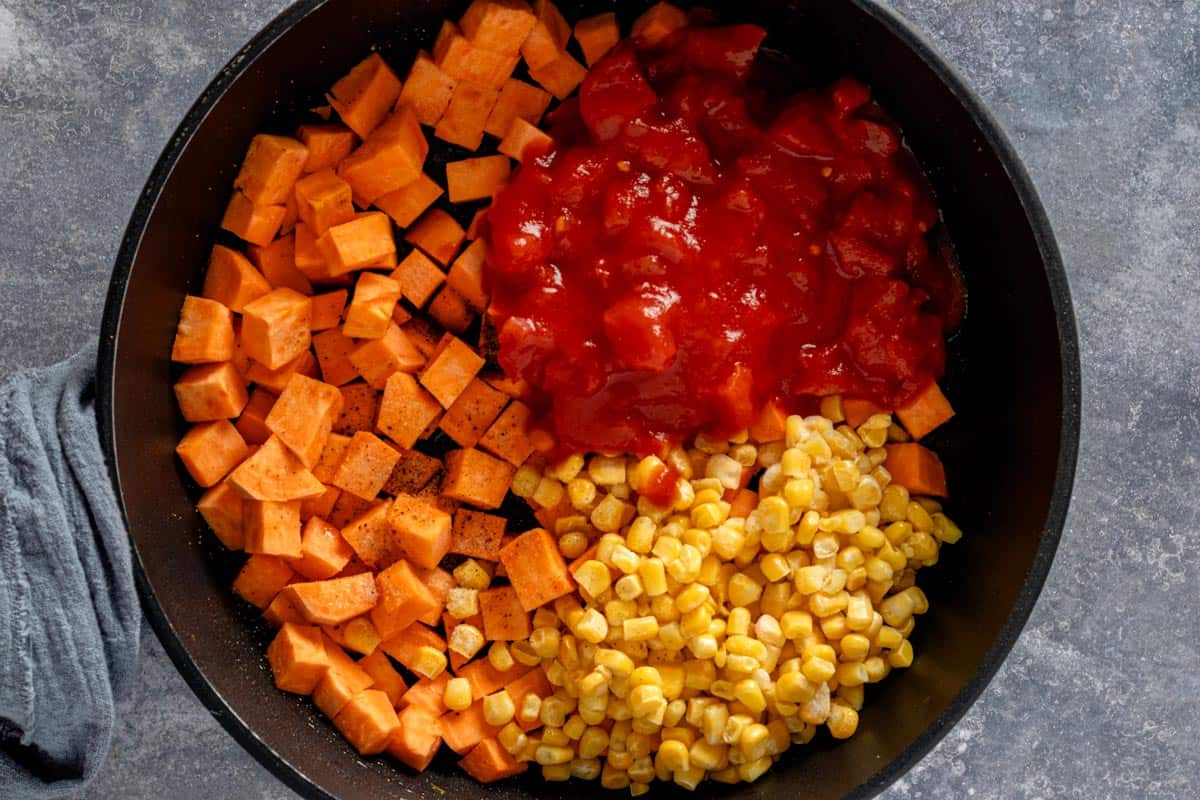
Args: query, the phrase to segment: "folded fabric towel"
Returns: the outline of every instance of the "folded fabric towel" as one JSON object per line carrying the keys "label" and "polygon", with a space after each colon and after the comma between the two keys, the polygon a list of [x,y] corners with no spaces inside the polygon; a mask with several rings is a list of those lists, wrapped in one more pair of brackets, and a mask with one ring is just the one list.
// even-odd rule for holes
{"label": "folded fabric towel", "polygon": [[57,797],[78,791],[97,773],[110,747],[116,702],[128,694],[136,679],[141,614],[132,575],[129,540],[99,442],[94,407],[95,346],[51,367],[18,373],[0,385],[0,797],[8,799]]}

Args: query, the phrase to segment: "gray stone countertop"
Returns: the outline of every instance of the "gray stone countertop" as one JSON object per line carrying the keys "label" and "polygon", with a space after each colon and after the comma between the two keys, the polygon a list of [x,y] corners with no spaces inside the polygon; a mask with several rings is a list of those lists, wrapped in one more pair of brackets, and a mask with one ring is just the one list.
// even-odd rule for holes
{"label": "gray stone countertop", "polygon": [[[1200,54],[1200,3],[1189,0],[894,0],[894,6],[917,25],[983,96],[1016,145],[1040,192],[1060,242],[1078,316],[1083,356],[1084,414],[1078,479],[1066,532],[1045,591],[1017,646],[980,700],[937,748],[883,796],[890,798],[1192,798],[1200,796],[1200,596],[1200,522],[1195,494],[1200,484],[1200,339],[1193,331],[1200,314]],[[96,334],[110,269],[127,217],[158,154],[189,105],[220,66],[285,3],[281,0],[0,0],[0,299],[0,373],[62,359]],[[294,796],[235,743],[196,701],[147,627],[139,691],[122,709],[111,759],[89,797],[283,798]]]}

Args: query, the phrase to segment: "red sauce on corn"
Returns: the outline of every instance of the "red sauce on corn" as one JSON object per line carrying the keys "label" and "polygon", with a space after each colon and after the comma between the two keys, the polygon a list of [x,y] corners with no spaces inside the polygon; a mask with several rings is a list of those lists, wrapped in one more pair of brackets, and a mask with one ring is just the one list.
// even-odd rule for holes
{"label": "red sauce on corn", "polygon": [[929,231],[939,221],[936,206],[914,159],[865,86],[851,79],[786,97],[773,96],[756,77],[756,53],[766,32],[754,25],[682,29],[653,49],[627,39],[593,67],[576,97],[550,115],[553,150],[525,162],[488,211],[488,271],[503,368],[531,384],[534,403],[561,450],[650,453],[699,431],[725,436],[751,424],[765,400],[777,397],[802,406],[805,397],[842,393],[894,408],[943,373],[946,333],[959,323],[965,300],[954,265],[930,246]]}

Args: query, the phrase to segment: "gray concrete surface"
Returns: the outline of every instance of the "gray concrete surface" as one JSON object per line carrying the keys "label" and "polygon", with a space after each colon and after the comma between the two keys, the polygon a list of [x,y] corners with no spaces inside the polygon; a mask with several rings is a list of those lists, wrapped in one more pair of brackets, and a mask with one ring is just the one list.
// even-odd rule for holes
{"label": "gray concrete surface", "polygon": [[[1074,295],[1082,339],[1085,403],[1080,470],[1070,519],[1049,584],[1021,640],[983,698],[931,755],[885,794],[889,798],[1192,798],[1200,796],[1200,644],[1200,540],[1195,492],[1200,483],[1200,340],[1192,330],[1200,314],[1200,225],[1196,202],[1200,193],[1200,4],[1192,0],[897,0],[893,4],[918,26],[982,94],[1013,139],[1040,191],[1060,240]],[[83,1],[0,0],[0,375],[20,365],[48,363],[65,356],[95,334],[111,263],[129,212],[166,138],[208,79],[284,3],[280,0],[91,0]],[[147,631],[140,692],[123,710],[111,761],[89,797],[284,798],[292,795],[236,745],[199,705]]]}

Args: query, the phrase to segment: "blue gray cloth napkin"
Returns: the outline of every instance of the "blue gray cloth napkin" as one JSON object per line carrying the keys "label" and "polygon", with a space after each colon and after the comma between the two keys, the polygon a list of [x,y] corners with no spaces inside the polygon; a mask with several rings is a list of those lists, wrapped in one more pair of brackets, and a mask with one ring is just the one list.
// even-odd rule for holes
{"label": "blue gray cloth napkin", "polygon": [[132,575],[129,540],[99,442],[94,406],[95,346],[51,367],[20,372],[0,385],[0,797],[9,800],[58,797],[77,792],[97,773],[110,748],[116,702],[128,694],[136,681],[141,613]]}

